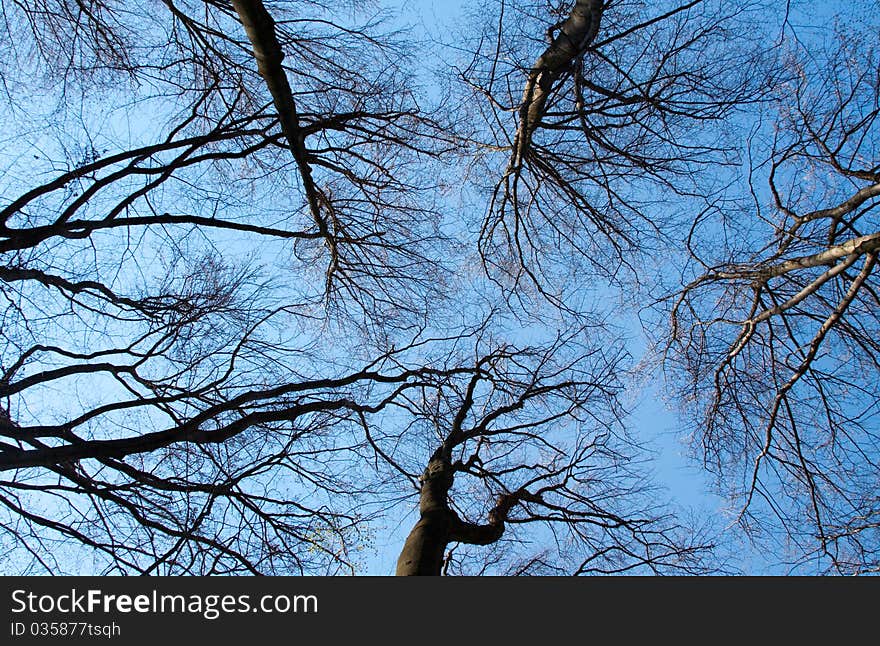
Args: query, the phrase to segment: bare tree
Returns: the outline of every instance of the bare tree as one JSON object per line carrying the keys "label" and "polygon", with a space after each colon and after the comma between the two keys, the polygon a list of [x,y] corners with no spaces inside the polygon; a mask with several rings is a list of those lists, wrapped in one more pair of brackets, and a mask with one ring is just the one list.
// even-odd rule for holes
{"label": "bare tree", "polygon": [[774,84],[775,72],[756,28],[760,8],[755,4],[696,1],[663,3],[582,1],[558,4],[549,12],[545,2],[502,1],[494,29],[482,33],[460,75],[472,91],[470,100],[479,103],[484,126],[476,136],[474,162],[486,169],[487,206],[479,240],[482,259],[492,277],[517,292],[531,286],[552,302],[564,307],[581,284],[575,277],[585,272],[615,281],[624,277],[646,280],[639,268],[664,237],[672,233],[677,204],[703,193],[716,170],[736,163],[736,141],[724,126],[742,107],[761,100],[762,91]]}
{"label": "bare tree", "polygon": [[[351,437],[352,398],[386,379],[368,368],[382,364],[395,331],[423,324],[426,301],[442,287],[445,269],[435,246],[442,241],[426,175],[411,171],[419,159],[432,159],[450,145],[435,120],[419,108],[408,85],[399,38],[382,30],[380,16],[357,23],[333,22],[320,7],[292,15],[276,29],[300,103],[298,113],[267,89],[240,17],[228,3],[164,2],[151,7],[109,2],[4,5],[8,41],[15,44],[3,69],[10,114],[22,121],[15,147],[5,161],[4,192],[9,195],[0,217],[3,298],[2,353],[4,527],[16,546],[44,570],[59,571],[78,562],[75,543],[94,552],[98,571],[270,572],[331,571],[354,567],[350,545],[366,540],[359,533],[369,517],[358,511],[374,484],[339,467],[341,453],[354,460],[365,439]],[[32,98],[22,93],[28,75],[45,82]],[[374,354],[359,347],[363,339],[373,339]]]}
{"label": "bare tree", "polygon": [[673,354],[696,415],[696,435],[708,466],[721,476],[745,527],[781,528],[795,547],[789,557],[794,565],[853,574],[878,570],[878,453],[877,432],[878,336],[877,255],[880,250],[878,138],[880,83],[875,24],[867,20],[860,28],[840,26],[821,41],[808,34],[804,43],[793,30],[783,55],[790,77],[750,135],[750,195],[738,202],[730,199],[695,223],[689,245],[697,272],[672,301]]}
{"label": "bare tree", "polygon": [[[705,571],[704,557],[711,544],[699,541],[658,505],[632,457],[618,419],[622,418],[615,396],[620,386],[621,357],[579,346],[585,331],[576,327],[543,346],[520,349],[505,346],[476,354],[473,367],[457,382],[444,383],[446,402],[438,394],[415,403],[414,414],[432,424],[434,450],[420,478],[419,518],[406,540],[397,565],[398,575],[439,574],[442,567],[473,573],[485,571],[488,566],[506,564],[505,573],[554,573],[621,572],[630,570],[696,572]],[[467,546],[494,546],[494,550],[480,557]],[[513,542],[523,545],[512,557],[503,552]],[[454,543],[467,558],[459,559],[446,548]],[[530,544],[539,546],[537,550],[521,551]]]}

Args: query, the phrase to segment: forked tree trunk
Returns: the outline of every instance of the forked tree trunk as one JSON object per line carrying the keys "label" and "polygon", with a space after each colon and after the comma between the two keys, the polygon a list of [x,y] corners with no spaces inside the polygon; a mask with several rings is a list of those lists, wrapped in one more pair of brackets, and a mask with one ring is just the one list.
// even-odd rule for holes
{"label": "forked tree trunk", "polygon": [[516,501],[523,498],[524,492],[501,496],[496,505],[489,513],[488,524],[479,525],[462,521],[449,505],[448,494],[454,480],[454,468],[442,449],[438,449],[432,457],[422,477],[419,504],[420,517],[407,537],[397,563],[396,576],[436,576],[441,574],[447,546],[454,542],[481,545],[488,545],[500,539],[504,531],[504,522],[510,509]]}
{"label": "forked tree trunk", "polygon": [[532,135],[540,124],[544,115],[546,104],[554,86],[562,74],[568,70],[574,61],[586,51],[597,35],[604,4],[603,0],[576,0],[568,18],[557,25],[558,30],[547,48],[533,64],[524,88],[523,96],[519,111],[520,121],[514,155],[514,166],[519,166],[526,155],[531,142]]}

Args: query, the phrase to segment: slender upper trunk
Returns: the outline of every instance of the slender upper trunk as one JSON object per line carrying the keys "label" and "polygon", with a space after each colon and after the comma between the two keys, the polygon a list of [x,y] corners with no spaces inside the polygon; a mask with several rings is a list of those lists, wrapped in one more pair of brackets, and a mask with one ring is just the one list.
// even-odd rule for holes
{"label": "slender upper trunk", "polygon": [[400,576],[419,575],[440,575],[445,551],[450,539],[453,513],[448,504],[448,492],[454,478],[451,464],[438,451],[431,459],[421,478],[421,488],[419,502],[420,517],[408,536],[398,560],[396,574]]}
{"label": "slender upper trunk", "polygon": [[329,281],[339,262],[337,243],[322,212],[322,204],[326,205],[327,201],[313,179],[309,157],[292,90],[282,64],[285,55],[278,40],[275,21],[260,0],[231,0],[252,47],[259,75],[264,79],[278,114],[282,130],[300,174],[310,213],[331,255],[327,276]]}

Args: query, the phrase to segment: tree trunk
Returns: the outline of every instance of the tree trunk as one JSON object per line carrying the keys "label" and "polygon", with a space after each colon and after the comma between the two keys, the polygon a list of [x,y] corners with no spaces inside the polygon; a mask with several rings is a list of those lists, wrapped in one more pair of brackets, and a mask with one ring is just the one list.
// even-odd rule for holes
{"label": "tree trunk", "polygon": [[440,575],[444,559],[445,549],[449,542],[449,521],[448,514],[423,514],[409,534],[399,557],[396,572],[396,576],[436,576]]}
{"label": "tree trunk", "polygon": [[523,492],[501,496],[496,505],[490,512],[488,524],[479,525],[462,521],[449,505],[448,493],[453,483],[455,469],[441,448],[435,452],[421,478],[421,487],[419,505],[420,517],[406,539],[397,563],[396,576],[439,576],[442,570],[446,548],[452,542],[482,545],[494,543],[502,536],[507,515],[515,501],[523,498]]}
{"label": "tree trunk", "polygon": [[520,109],[520,123],[515,152],[514,165],[519,166],[524,158],[531,142],[532,135],[539,125],[543,117],[547,100],[557,80],[589,46],[597,35],[604,4],[601,0],[577,0],[568,18],[558,25],[558,33],[551,41],[548,47],[534,63],[527,80]]}
{"label": "tree trunk", "polygon": [[432,457],[421,479],[422,483],[419,504],[420,517],[408,536],[398,560],[396,574],[400,576],[429,575],[440,575],[446,547],[450,540],[453,513],[448,504],[447,495],[453,481],[453,470],[449,460],[444,458],[439,450]]}

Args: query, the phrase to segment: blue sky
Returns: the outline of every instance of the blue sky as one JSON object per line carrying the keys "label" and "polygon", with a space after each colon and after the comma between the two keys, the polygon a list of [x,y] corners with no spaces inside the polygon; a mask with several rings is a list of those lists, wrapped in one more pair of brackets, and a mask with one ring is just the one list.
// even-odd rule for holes
{"label": "blue sky", "polygon": [[[688,457],[682,423],[668,403],[661,375],[658,371],[650,375],[642,385],[634,387],[627,402],[632,413],[626,422],[635,435],[644,441],[656,457],[653,467],[658,485],[666,488],[673,504],[718,521],[721,526],[731,522],[731,510],[723,498],[713,493],[711,479],[698,463]],[[396,2],[402,20],[416,25],[416,29],[442,41],[448,41],[449,34],[470,20],[465,14],[473,11],[474,3],[464,1],[434,2],[427,0],[414,0],[407,2]],[[798,37],[807,42],[812,38],[826,38],[831,32],[830,27],[837,21],[858,20],[859,12],[876,8],[876,3],[851,3],[845,6],[835,2],[795,2],[791,3],[790,28],[797,30]],[[772,567],[768,564],[783,554],[766,553],[760,548],[750,546],[736,527],[730,527],[729,537],[734,555],[731,562],[748,573],[784,573],[784,566]],[[412,511],[387,537],[381,537],[388,555],[381,557],[369,567],[379,575],[393,572],[393,559],[396,536],[404,536],[415,517]],[[638,359],[647,345],[637,323],[628,327],[631,338],[629,349]],[[438,49],[431,54],[443,54]]]}
{"label": "blue sky", "polygon": [[[722,524],[727,521],[723,514],[725,501],[710,493],[708,479],[698,466],[687,459],[682,441],[682,427],[676,415],[665,403],[664,389],[658,373],[648,373],[641,383],[636,383],[623,399],[632,413],[626,422],[633,434],[657,455],[653,468],[657,483],[666,488],[670,500],[681,507],[693,510],[697,515],[716,519]],[[462,21],[458,19],[466,7],[480,6],[470,2],[431,2],[423,0],[407,2],[396,0],[389,5],[398,7],[401,21],[415,24],[417,29],[436,39],[445,40]],[[375,529],[376,552],[364,555],[362,574],[391,574],[403,540],[415,520],[416,512],[414,504],[399,506],[399,517],[388,517]],[[748,572],[769,572],[763,553],[739,545],[734,562]],[[812,10],[803,16],[796,14],[792,22],[800,27],[802,19],[824,24],[837,11],[834,3],[811,3]],[[637,323],[623,324],[630,336],[628,349],[638,361],[645,350],[646,342]],[[428,67],[438,66],[446,52],[439,46],[427,50],[423,58]],[[818,35],[828,33],[823,27],[813,31]],[[431,77],[425,74],[426,84]]]}

